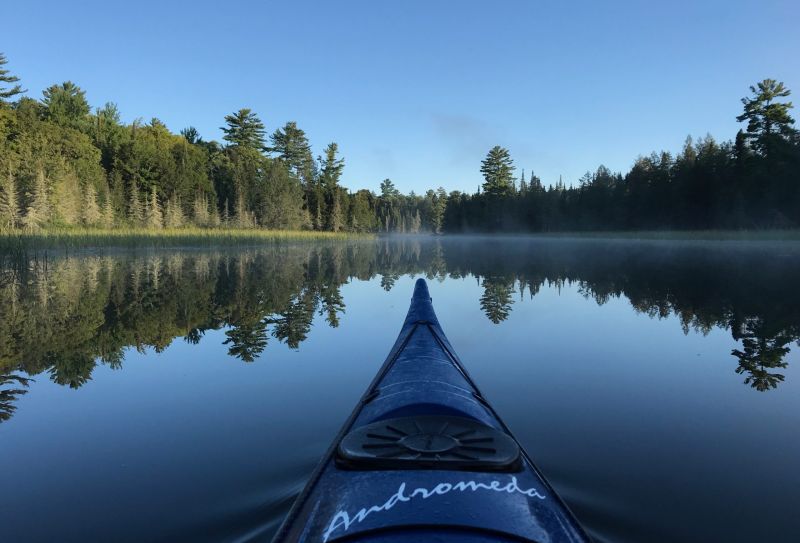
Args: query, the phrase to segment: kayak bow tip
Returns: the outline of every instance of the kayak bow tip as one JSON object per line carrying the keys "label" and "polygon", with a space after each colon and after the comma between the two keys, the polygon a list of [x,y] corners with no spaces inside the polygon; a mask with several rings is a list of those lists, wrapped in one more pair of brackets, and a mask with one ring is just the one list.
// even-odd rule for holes
{"label": "kayak bow tip", "polygon": [[412,296],[412,300],[416,300],[421,299],[431,303],[431,298],[429,292],[427,284],[424,278],[420,278],[416,280],[414,291]]}
{"label": "kayak bow tip", "polygon": [[409,309],[404,325],[419,323],[428,323],[438,325],[438,321],[432,305],[432,300],[425,279],[419,278],[416,282]]}

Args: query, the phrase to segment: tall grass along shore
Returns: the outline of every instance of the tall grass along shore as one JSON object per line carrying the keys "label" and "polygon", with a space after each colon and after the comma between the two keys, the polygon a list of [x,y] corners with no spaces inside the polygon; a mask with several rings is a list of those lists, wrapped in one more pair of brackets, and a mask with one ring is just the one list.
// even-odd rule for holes
{"label": "tall grass along shore", "polygon": [[0,230],[0,252],[6,252],[33,249],[59,249],[105,247],[169,247],[192,246],[233,245],[243,246],[286,241],[309,241],[359,239],[371,239],[373,234],[360,234],[349,232],[305,231],[252,229],[204,228],[184,228],[153,230],[142,228],[99,229],[93,228],[56,228],[38,231],[12,230]]}

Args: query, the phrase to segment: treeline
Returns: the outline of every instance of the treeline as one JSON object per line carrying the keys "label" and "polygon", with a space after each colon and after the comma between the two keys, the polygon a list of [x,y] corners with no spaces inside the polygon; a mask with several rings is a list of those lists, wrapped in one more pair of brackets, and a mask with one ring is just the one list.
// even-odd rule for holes
{"label": "treeline", "polygon": [[5,68],[6,58],[0,53],[0,229],[36,230],[61,226],[173,228],[188,226],[333,231],[415,233],[419,232],[552,231],[654,229],[757,228],[797,227],[800,223],[800,139],[789,111],[793,104],[784,100],[791,93],[782,83],[767,79],[752,88],[739,120],[748,124],[732,142],[717,143],[710,135],[694,143],[690,138],[676,157],[666,151],[639,158],[627,174],[614,173],[603,166],[581,178],[576,186],[566,186],[561,180],[546,187],[535,174],[517,176],[509,151],[497,145],[482,163],[483,189],[475,194],[429,190],[423,195],[401,193],[388,178],[382,182],[378,194],[365,189],[352,192],[339,185],[345,164],[334,141],[315,159],[306,133],[292,121],[268,134],[264,124],[254,112],[244,108],[224,117],[223,142],[205,141],[192,126],[175,135],[158,119],[124,124],[113,102],[92,111],[82,89],[70,81],[50,86],[39,101],[25,96],[17,78]]}
{"label": "treeline", "polygon": [[444,191],[430,191],[424,196],[402,195],[387,178],[379,195],[365,189],[352,193],[339,185],[344,166],[336,143],[330,143],[315,160],[306,133],[292,121],[267,136],[265,126],[255,113],[245,108],[224,117],[223,143],[203,140],[192,126],[175,135],[158,119],[123,124],[117,105],[109,103],[92,111],[82,88],[69,81],[46,88],[40,101],[24,96],[17,77],[4,68],[7,59],[0,53],[0,229],[22,229],[33,231],[50,227],[86,226],[107,228],[126,227],[158,229],[190,226],[369,232],[378,231],[408,232],[439,231],[443,214]]}
{"label": "treeline", "polygon": [[587,172],[574,187],[566,187],[562,181],[546,187],[532,172],[527,179],[523,170],[517,184],[509,151],[498,146],[489,152],[481,167],[484,178],[483,191],[472,195],[453,192],[449,196],[444,223],[447,231],[570,231],[593,230],[784,228],[800,226],[800,138],[789,113],[791,102],[781,101],[791,93],[782,83],[768,79],[751,88],[752,96],[742,99],[744,110],[737,120],[747,123],[746,129],[738,132],[734,141],[718,143],[709,135],[694,143],[690,137],[677,157],[665,151],[638,158],[630,171],[623,175],[601,166],[594,172]]}

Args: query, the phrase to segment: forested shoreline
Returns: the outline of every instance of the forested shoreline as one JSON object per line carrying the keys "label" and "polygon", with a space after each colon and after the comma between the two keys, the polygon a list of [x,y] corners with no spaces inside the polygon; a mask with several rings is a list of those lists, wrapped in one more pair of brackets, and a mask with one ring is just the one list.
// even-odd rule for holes
{"label": "forested shoreline", "polygon": [[473,194],[431,188],[424,195],[400,193],[390,179],[382,180],[378,194],[366,189],[351,191],[340,185],[345,163],[335,142],[328,143],[322,155],[314,158],[307,134],[291,120],[269,134],[257,114],[245,107],[224,117],[223,142],[205,141],[193,126],[174,134],[159,119],[123,123],[117,106],[111,102],[93,110],[80,87],[69,81],[46,88],[40,100],[30,99],[0,53],[0,232],[33,232],[73,228],[165,230],[187,228],[251,229],[397,233],[527,232],[792,228],[800,227],[800,138],[790,114],[789,90],[775,80],[765,80],[752,87],[739,120],[747,125],[732,141],[718,143],[709,135],[694,142],[690,137],[677,157],[665,151],[638,158],[628,173],[614,173],[604,166],[585,174],[574,187],[559,180],[546,186],[534,173],[517,172],[509,151],[497,145],[482,162],[483,187]]}

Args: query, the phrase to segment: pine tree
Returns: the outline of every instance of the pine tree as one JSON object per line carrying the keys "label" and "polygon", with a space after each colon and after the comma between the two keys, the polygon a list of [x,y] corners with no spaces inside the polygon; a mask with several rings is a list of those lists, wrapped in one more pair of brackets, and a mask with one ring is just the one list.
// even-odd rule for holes
{"label": "pine tree", "polygon": [[106,194],[102,212],[102,226],[107,229],[113,228],[115,224],[115,214],[114,207],[110,190],[106,189]]}
{"label": "pine tree", "polygon": [[0,184],[0,229],[12,229],[17,227],[20,221],[18,195],[14,176],[9,172],[8,176],[5,183]]}
{"label": "pine tree", "polygon": [[527,193],[528,189],[527,183],[525,177],[525,171],[523,167],[521,174],[519,182],[519,194],[524,196]]}
{"label": "pine tree", "polygon": [[35,184],[33,188],[33,192],[26,195],[29,201],[25,214],[21,221],[23,226],[26,230],[33,231],[38,230],[50,220],[50,208],[47,182],[45,177],[44,170],[40,168],[38,171]]}
{"label": "pine tree", "polygon": [[541,181],[537,176],[535,176],[533,171],[531,171],[530,176],[530,180],[528,185],[528,189],[535,192],[539,192],[543,189]]}
{"label": "pine tree", "polygon": [[93,183],[89,182],[86,186],[84,193],[84,200],[82,212],[82,221],[85,226],[95,226],[100,222],[102,215],[97,202],[97,194]]}
{"label": "pine tree", "polygon": [[202,143],[203,141],[195,127],[191,126],[183,129],[179,132],[186,140],[190,144],[194,145]]}
{"label": "pine tree", "polygon": [[91,109],[85,97],[85,91],[70,81],[67,81],[59,85],[52,85],[42,92],[44,97],[42,101],[44,105],[47,118],[60,125],[75,128],[81,128],[86,126]]}
{"label": "pine tree", "polygon": [[324,222],[326,230],[337,231],[341,229],[343,222],[339,191],[340,193],[339,183],[344,167],[344,160],[337,158],[338,146],[335,142],[330,144],[325,148],[325,157],[317,157],[320,164],[320,176],[319,180],[324,196],[326,208],[324,212],[325,217]]}
{"label": "pine tree", "polygon": [[[19,84],[16,84],[19,80],[18,76],[10,75],[9,70],[2,68],[8,62],[4,54],[0,52],[0,105],[4,104],[8,100],[19,94],[26,92]],[[10,87],[2,84],[12,84]]]}
{"label": "pine tree", "polygon": [[53,201],[50,207],[51,211],[51,217],[62,223],[69,225],[75,225],[81,222],[81,190],[76,176],[71,172],[56,178],[53,188]]}
{"label": "pine tree", "polygon": [[749,88],[754,96],[742,98],[744,106],[744,112],[736,118],[740,122],[748,121],[746,135],[754,150],[769,158],[777,146],[783,141],[789,140],[796,135],[796,131],[792,126],[795,122],[788,112],[793,106],[791,102],[777,102],[776,99],[788,97],[792,92],[782,83],[772,79],[766,79]]}
{"label": "pine tree", "polygon": [[233,145],[245,147],[260,150],[264,147],[265,131],[264,125],[255,113],[248,108],[243,108],[234,113],[225,116],[226,127],[220,127],[224,134],[223,139]]}
{"label": "pine tree", "polygon": [[147,202],[145,209],[145,216],[144,218],[145,226],[150,229],[159,229],[163,228],[163,215],[160,203],[159,204],[156,188],[152,186],[150,197]]}
{"label": "pine tree", "polygon": [[208,208],[208,200],[204,193],[199,193],[195,198],[193,206],[193,220],[195,225],[200,226],[208,226],[211,224],[209,211]]}
{"label": "pine tree", "polygon": [[421,228],[421,223],[422,223],[420,214],[419,209],[417,209],[414,216],[412,220],[412,228],[411,226],[412,233],[419,233],[419,232]]}
{"label": "pine tree", "polygon": [[236,210],[236,216],[235,223],[238,228],[250,228],[254,226],[254,222],[251,214],[247,209],[242,191],[239,191],[237,195]]}
{"label": "pine tree", "polygon": [[305,184],[306,191],[310,188],[314,175],[315,166],[309,142],[304,131],[297,126],[296,122],[287,122],[284,127],[276,130],[270,137],[271,146],[269,151],[277,154],[279,159],[285,163],[291,173]]}
{"label": "pine tree", "polygon": [[177,194],[173,194],[173,196],[168,200],[164,215],[164,223],[166,228],[179,228],[183,226],[185,222],[185,218],[183,213],[181,200]]}
{"label": "pine tree", "polygon": [[513,189],[513,174],[514,166],[508,150],[499,146],[495,146],[489,152],[486,158],[482,161],[481,172],[483,174],[485,181],[483,185],[484,192],[492,196],[505,196],[511,193]]}
{"label": "pine tree", "polygon": [[223,227],[228,227],[230,223],[230,214],[229,201],[226,197],[224,204],[223,211],[221,219],[221,223]]}
{"label": "pine tree", "polygon": [[221,221],[220,217],[219,212],[216,205],[212,203],[211,210],[209,216],[209,227],[216,228],[220,227]]}
{"label": "pine tree", "polygon": [[135,180],[131,183],[130,189],[128,207],[128,218],[133,226],[141,226],[144,219],[144,215],[138,187],[138,186]]}
{"label": "pine tree", "polygon": [[332,196],[330,210],[328,216],[328,222],[326,226],[329,231],[337,232],[342,229],[343,218],[342,216],[340,198],[337,189]]}
{"label": "pine tree", "polygon": [[436,192],[433,209],[433,217],[432,217],[434,232],[438,234],[441,233],[444,225],[444,219],[447,203],[447,193],[443,187],[439,187]]}

